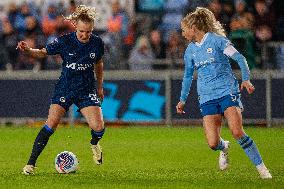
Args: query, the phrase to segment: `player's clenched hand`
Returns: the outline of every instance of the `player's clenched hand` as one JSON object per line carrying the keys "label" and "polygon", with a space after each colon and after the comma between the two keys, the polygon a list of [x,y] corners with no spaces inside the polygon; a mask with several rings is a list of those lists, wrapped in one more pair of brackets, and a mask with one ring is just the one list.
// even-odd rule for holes
{"label": "player's clenched hand", "polygon": [[179,102],[176,107],[177,113],[180,114],[184,114],[185,112],[184,113],[184,108],[185,104],[183,102]]}
{"label": "player's clenched hand", "polygon": [[243,81],[241,84],[241,90],[243,90],[245,88],[249,94],[252,94],[255,90],[255,88],[249,80],[247,81]]}
{"label": "player's clenched hand", "polygon": [[23,51],[28,51],[30,48],[26,42],[22,41],[21,41],[19,42],[18,43],[16,49],[19,49]]}

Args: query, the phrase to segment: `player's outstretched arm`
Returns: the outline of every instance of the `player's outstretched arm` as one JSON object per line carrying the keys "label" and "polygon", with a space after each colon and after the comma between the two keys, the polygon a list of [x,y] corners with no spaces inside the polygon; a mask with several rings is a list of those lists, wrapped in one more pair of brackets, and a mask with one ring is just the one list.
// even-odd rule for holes
{"label": "player's outstretched arm", "polygon": [[19,42],[18,42],[16,50],[17,49],[18,49],[22,51],[26,52],[32,56],[32,57],[39,58],[43,58],[47,56],[47,52],[45,48],[41,49],[36,49],[30,48],[26,42],[25,41],[21,41]]}
{"label": "player's outstretched arm", "polygon": [[98,95],[102,102],[104,98],[103,89],[103,61],[101,58],[95,65],[95,70],[97,82],[97,87]]}

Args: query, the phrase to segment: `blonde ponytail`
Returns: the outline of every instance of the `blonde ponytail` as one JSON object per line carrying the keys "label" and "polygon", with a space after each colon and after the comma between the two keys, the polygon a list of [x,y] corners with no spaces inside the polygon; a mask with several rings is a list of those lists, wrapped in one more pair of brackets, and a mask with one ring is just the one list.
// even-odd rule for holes
{"label": "blonde ponytail", "polygon": [[66,20],[75,21],[82,20],[80,21],[89,22],[93,22],[97,19],[98,15],[96,9],[93,7],[91,7],[83,5],[79,5],[73,13],[67,17],[65,17]]}
{"label": "blonde ponytail", "polygon": [[223,27],[219,21],[217,21],[214,15],[209,9],[202,7],[197,7],[195,11],[185,16],[181,22],[182,27],[190,27],[194,24],[197,28],[198,29],[207,33],[208,32],[212,32],[222,36],[226,36],[225,31]]}

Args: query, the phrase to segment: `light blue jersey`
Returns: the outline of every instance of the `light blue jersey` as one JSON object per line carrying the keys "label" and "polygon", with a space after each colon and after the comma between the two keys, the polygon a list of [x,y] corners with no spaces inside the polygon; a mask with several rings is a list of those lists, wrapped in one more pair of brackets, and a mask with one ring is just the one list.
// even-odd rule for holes
{"label": "light blue jersey", "polygon": [[185,52],[184,58],[185,64],[185,68],[181,94],[180,101],[185,102],[189,93],[193,77],[194,70],[197,70],[198,74],[197,85],[197,90],[199,97],[199,103],[202,104],[213,99],[217,99],[230,94],[234,94],[239,93],[239,86],[230,66],[229,57],[233,58],[239,65],[241,69],[242,75],[242,81],[249,80],[249,69],[245,59],[232,45],[230,41],[225,37],[218,35],[214,33],[206,33],[200,43],[191,42],[188,46]]}

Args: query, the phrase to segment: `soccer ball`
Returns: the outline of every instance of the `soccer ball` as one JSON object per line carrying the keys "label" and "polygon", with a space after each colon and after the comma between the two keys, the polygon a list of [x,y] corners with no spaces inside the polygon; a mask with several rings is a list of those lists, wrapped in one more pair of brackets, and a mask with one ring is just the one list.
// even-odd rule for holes
{"label": "soccer ball", "polygon": [[78,165],[79,163],[77,158],[75,154],[71,152],[67,151],[63,151],[56,156],[55,161],[55,169],[56,169],[58,173],[69,173],[76,172],[77,168],[78,170]]}

